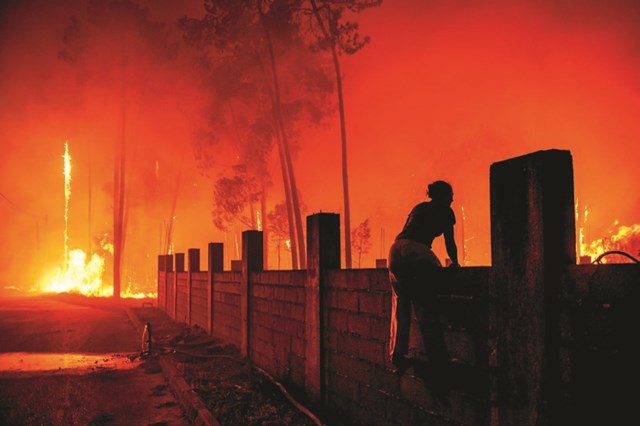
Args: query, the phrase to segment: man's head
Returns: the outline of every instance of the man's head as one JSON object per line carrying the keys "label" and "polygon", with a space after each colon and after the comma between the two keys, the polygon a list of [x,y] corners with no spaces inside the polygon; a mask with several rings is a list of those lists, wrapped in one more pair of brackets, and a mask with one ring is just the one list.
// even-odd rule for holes
{"label": "man's head", "polygon": [[448,183],[442,180],[438,180],[428,185],[427,190],[427,194],[432,200],[437,202],[448,203],[450,204],[453,200],[453,193],[452,186]]}

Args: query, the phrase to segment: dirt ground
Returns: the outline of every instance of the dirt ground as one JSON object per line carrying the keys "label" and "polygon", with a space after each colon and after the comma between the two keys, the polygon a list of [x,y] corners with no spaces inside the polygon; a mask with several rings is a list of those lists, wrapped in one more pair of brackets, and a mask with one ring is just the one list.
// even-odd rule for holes
{"label": "dirt ground", "polygon": [[139,360],[140,337],[122,304],[110,300],[91,298],[75,295],[39,295],[33,296],[0,297],[0,425],[23,426],[41,425],[62,426],[70,425],[119,426],[169,425],[174,426],[189,424],[167,384],[157,359]]}
{"label": "dirt ground", "polygon": [[291,402],[274,382],[241,358],[236,348],[229,345],[225,346],[198,327],[191,327],[173,322],[165,313],[155,308],[140,308],[132,308],[134,312],[143,323],[148,322],[152,325],[152,332],[155,343],[154,352],[173,357],[186,382],[197,392],[206,406],[222,425],[316,425],[317,421],[304,413]]}

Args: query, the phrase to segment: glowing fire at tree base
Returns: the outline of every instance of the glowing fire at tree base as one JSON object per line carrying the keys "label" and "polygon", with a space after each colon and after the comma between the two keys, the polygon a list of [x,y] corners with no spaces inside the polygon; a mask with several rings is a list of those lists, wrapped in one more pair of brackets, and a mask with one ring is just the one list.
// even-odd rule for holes
{"label": "glowing fire at tree base", "polygon": [[99,296],[104,297],[113,295],[113,289],[102,285],[102,276],[104,269],[104,259],[95,252],[88,261],[85,252],[79,249],[69,251],[66,268],[59,268],[53,280],[46,284],[43,289],[46,292],[54,292],[59,293],[64,292],[77,293],[89,296]]}
{"label": "glowing fire at tree base", "polygon": [[[82,249],[72,249],[68,255],[67,264],[63,267],[58,268],[53,277],[46,279],[44,283],[40,286],[40,291],[46,293],[72,293],[95,297],[113,297],[113,285],[109,283],[104,283],[102,279],[104,272],[105,262],[104,258],[97,253],[92,254],[89,259]],[[153,292],[146,293],[135,290],[130,282],[127,287],[121,291],[121,298],[133,298],[137,299],[148,298],[157,298],[157,293]]]}
{"label": "glowing fire at tree base", "polygon": [[[87,296],[112,297],[114,292],[112,284],[107,285],[102,282],[105,263],[104,257],[94,252],[88,260],[85,251],[78,249],[69,250],[68,240],[69,204],[71,196],[71,157],[69,151],[68,142],[65,142],[65,151],[63,156],[64,164],[63,174],[65,178],[64,183],[65,206],[64,217],[64,267],[59,267],[53,278],[46,280],[40,289],[44,292],[63,293],[75,293]],[[120,297],[127,298],[157,298],[157,293],[134,292],[130,285],[120,293]],[[103,248],[109,253],[113,254],[113,245],[103,243]]]}

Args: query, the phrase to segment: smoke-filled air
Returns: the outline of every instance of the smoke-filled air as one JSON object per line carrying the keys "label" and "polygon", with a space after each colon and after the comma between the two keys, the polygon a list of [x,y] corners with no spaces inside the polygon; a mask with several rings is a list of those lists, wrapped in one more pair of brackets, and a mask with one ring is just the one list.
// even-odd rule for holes
{"label": "smoke-filled air", "polygon": [[[455,234],[462,266],[491,265],[489,167],[495,162],[543,149],[570,149],[574,161],[577,255],[594,257],[608,249],[640,256],[640,4],[635,0],[496,1],[394,0],[188,0],[10,0],[0,3],[0,227],[0,287],[28,291],[68,291],[104,296],[143,297],[156,293],[158,256],[199,248],[204,270],[208,242],[224,242],[225,270],[241,255],[242,230],[263,230],[267,269],[305,269],[306,216],[321,211],[341,214],[342,267],[371,268],[384,257],[414,204],[426,200],[426,184],[441,179],[451,183],[454,190]],[[444,264],[446,253],[442,241],[433,248]]]}

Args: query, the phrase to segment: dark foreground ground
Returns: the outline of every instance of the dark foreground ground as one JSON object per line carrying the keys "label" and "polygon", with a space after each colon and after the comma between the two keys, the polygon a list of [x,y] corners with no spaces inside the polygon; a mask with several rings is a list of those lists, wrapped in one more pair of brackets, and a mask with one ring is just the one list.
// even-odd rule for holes
{"label": "dark foreground ground", "polygon": [[220,424],[225,425],[313,425],[321,423],[316,415],[311,413],[305,414],[306,407],[300,404],[301,400],[282,390],[271,378],[241,359],[236,348],[223,344],[207,335],[202,329],[175,323],[163,312],[155,308],[146,308],[138,307],[131,310],[143,323],[151,322],[155,343],[154,352],[170,359],[177,367],[188,384],[197,394]]}
{"label": "dark foreground ground", "polygon": [[140,337],[130,321],[124,304],[116,304],[106,299],[92,299],[69,295],[31,297],[0,297],[0,425],[184,425],[189,424],[169,389],[156,359],[141,361],[138,355],[140,350]]}
{"label": "dark foreground ground", "polygon": [[[177,369],[217,421],[223,425],[308,425],[321,424],[317,417],[263,372],[242,360],[235,347],[223,345],[199,329],[174,322],[165,313],[150,305],[156,301],[127,300],[115,303],[108,299],[99,299],[67,294],[31,297],[0,296],[0,425],[185,425],[191,423],[177,398],[172,393],[161,366],[168,362]],[[140,324],[151,323],[154,340],[152,357],[140,358],[141,341]]]}

